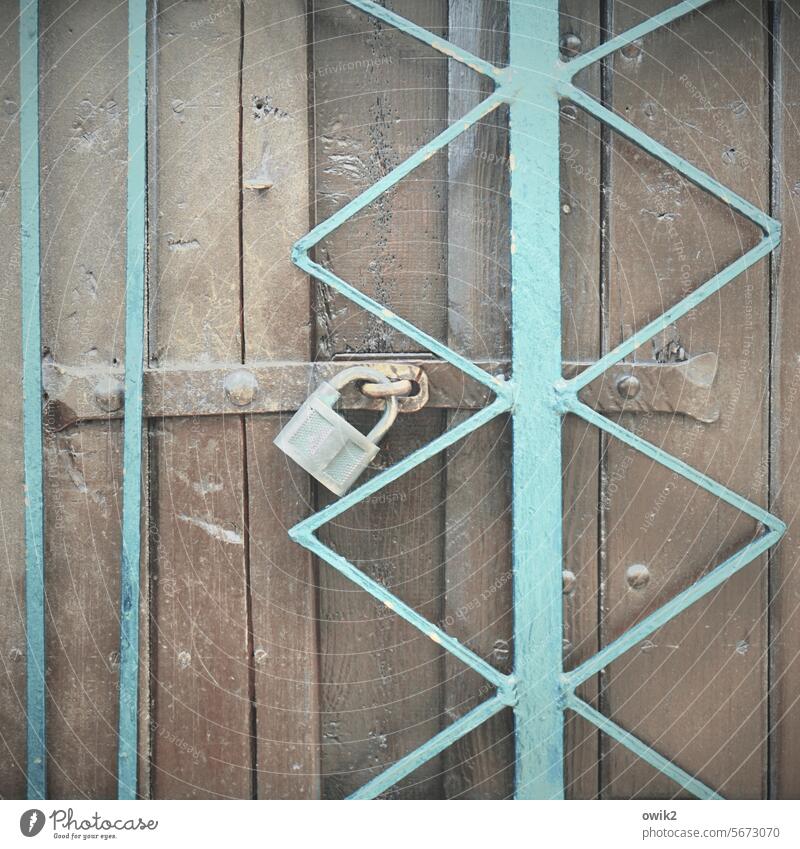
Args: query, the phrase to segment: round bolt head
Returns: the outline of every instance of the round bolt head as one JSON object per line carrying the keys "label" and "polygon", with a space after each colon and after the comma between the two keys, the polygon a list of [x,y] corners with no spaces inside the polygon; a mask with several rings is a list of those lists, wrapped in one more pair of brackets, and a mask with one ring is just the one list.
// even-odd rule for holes
{"label": "round bolt head", "polygon": [[95,401],[101,409],[107,412],[114,412],[119,410],[123,406],[124,398],[124,386],[122,382],[114,377],[109,376],[100,379],[96,385],[94,391]]}
{"label": "round bolt head", "polygon": [[499,639],[495,641],[492,650],[492,656],[496,663],[501,664],[505,663],[509,659],[510,653],[510,646],[507,640]]}
{"label": "round bolt head", "polygon": [[627,400],[633,400],[639,393],[641,386],[639,379],[633,375],[622,375],[617,382],[616,387],[621,397]]}
{"label": "round bolt head", "polygon": [[576,577],[572,571],[568,570],[562,570],[562,591],[564,595],[571,593],[575,587]]}
{"label": "round bolt head", "polygon": [[254,375],[245,368],[235,370],[226,376],[223,384],[226,396],[230,402],[236,406],[241,407],[249,405],[255,398],[258,388],[258,382]]}
{"label": "round bolt head", "polygon": [[642,589],[649,583],[650,577],[649,569],[644,564],[632,564],[626,571],[626,579],[629,585],[633,589]]}
{"label": "round bolt head", "polygon": [[631,60],[638,58],[642,52],[642,41],[637,39],[625,45],[620,51],[625,58]]}
{"label": "round bolt head", "polygon": [[572,58],[578,54],[582,48],[582,41],[580,37],[573,33],[566,33],[561,36],[559,45],[563,58]]}

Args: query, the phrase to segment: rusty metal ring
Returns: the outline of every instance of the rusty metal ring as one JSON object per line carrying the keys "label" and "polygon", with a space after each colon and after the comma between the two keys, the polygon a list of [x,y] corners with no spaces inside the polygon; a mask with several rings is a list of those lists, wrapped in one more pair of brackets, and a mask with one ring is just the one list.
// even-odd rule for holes
{"label": "rusty metal ring", "polygon": [[400,397],[409,396],[413,390],[413,384],[411,380],[407,379],[402,379],[393,381],[389,383],[377,383],[365,382],[360,387],[360,391],[368,397],[379,399],[391,397]]}

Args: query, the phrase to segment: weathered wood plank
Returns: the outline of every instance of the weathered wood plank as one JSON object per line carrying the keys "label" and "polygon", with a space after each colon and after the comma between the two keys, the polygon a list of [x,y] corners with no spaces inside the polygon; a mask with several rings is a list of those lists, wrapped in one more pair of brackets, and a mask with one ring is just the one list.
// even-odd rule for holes
{"label": "weathered wood plank", "polygon": [[21,357],[22,348],[20,287],[19,122],[18,28],[12,23],[17,20],[18,4],[13,0],[0,0],[0,19],[10,23],[0,34],[0,95],[4,106],[0,112],[0,137],[3,153],[0,157],[0,240],[4,246],[3,261],[0,265],[0,390],[3,400],[0,416],[0,560],[0,597],[4,600],[0,620],[0,798],[24,798],[26,793],[25,768],[25,682],[24,575],[25,563],[22,441],[20,435],[22,426]]}
{"label": "weathered wood plank", "polygon": [[[42,274],[45,369],[50,361],[72,365],[114,365],[124,361],[124,252],[120,250],[125,228],[127,27],[126,8],[107,4],[75,4],[58,1],[40,6],[40,70]],[[54,798],[113,797],[115,792],[118,642],[119,548],[119,490],[121,486],[121,430],[118,422],[97,422],[70,428],[45,440],[46,572],[47,611],[46,634],[48,676],[47,743],[49,754],[48,795]]]}
{"label": "weathered wood plank", "polygon": [[[512,670],[511,645],[513,630],[510,531],[510,431],[507,418],[484,427],[446,452],[445,550],[446,578],[444,605],[445,629],[505,672]],[[474,359],[510,357],[510,304],[507,110],[502,109],[461,135],[448,146],[448,342],[455,350]],[[513,714],[509,710],[487,721],[444,752],[445,792],[449,798],[503,798],[513,795]],[[508,9],[503,3],[454,1],[449,10],[449,40],[502,67],[508,61]],[[456,720],[492,694],[484,679],[445,654],[445,720]],[[450,61],[448,119],[454,123],[492,91],[492,83],[461,64]],[[469,411],[448,414],[449,427],[469,417]]]}
{"label": "weathered wood plank", "polygon": [[[762,796],[766,786],[766,577],[762,561],[754,563],[605,671],[604,707],[613,718],[724,794],[734,798]],[[760,9],[725,0],[648,37],[641,48],[614,57],[613,105],[616,110],[756,204],[768,205],[766,39]],[[610,208],[609,346],[615,344],[738,256],[759,237],[754,228],[733,216],[725,207],[627,143],[613,139]],[[608,446],[606,486],[608,557],[602,638],[609,640],[750,539],[755,532],[753,523],[666,470],[611,440]],[[709,350],[719,353],[718,384],[725,400],[719,422],[708,425],[663,415],[623,417],[624,424],[760,504],[766,503],[766,480],[758,475],[767,443],[768,291],[763,261],[636,354],[639,359],[672,359]],[[676,786],[606,739],[601,767],[605,797],[669,797],[678,793]],[[667,5],[659,0],[648,0],[635,12],[620,2],[614,6],[614,29],[620,30]],[[639,563],[649,571],[630,570]]]}
{"label": "weathered wood plank", "polygon": [[[240,416],[203,419],[180,419],[162,422],[154,431],[154,467],[158,469],[153,536],[158,561],[154,584],[153,731],[153,796],[161,798],[249,797],[253,791],[251,678],[244,515],[244,435]],[[239,88],[240,84],[241,22],[239,4],[212,0],[192,3],[161,3],[158,23],[157,102],[154,109],[158,216],[151,224],[151,363],[238,360],[242,355],[239,246],[240,178]]]}
{"label": "weathered wood plank", "polygon": [[[800,441],[800,339],[796,330],[800,322],[800,296],[797,291],[796,272],[800,258],[800,140],[796,131],[800,114],[800,70],[800,2],[793,0],[780,5],[780,36],[775,46],[776,80],[774,121],[776,150],[775,187],[776,215],[783,223],[783,241],[776,270],[774,297],[774,330],[772,402],[771,485],[773,510],[788,524],[788,532],[774,553],[772,562],[770,643],[772,647],[771,682],[771,796],[784,799],[800,799],[800,771],[796,768],[800,757],[800,653],[797,648],[800,631],[800,571],[797,566],[800,549],[800,521],[797,510],[800,499],[800,480],[797,474],[797,454]],[[765,462],[759,472],[766,475],[769,465]]]}
{"label": "weathered wood plank", "polygon": [[[320,615],[323,795],[341,799],[439,731],[442,725],[442,652],[436,644],[323,563],[320,567]],[[441,506],[445,476],[443,458],[439,455],[369,498],[325,529],[325,541],[431,621],[441,622],[443,586],[443,544]],[[441,429],[443,413],[423,410],[414,416],[417,422],[397,422],[381,445],[380,468],[386,468],[420,446],[420,434]],[[442,797],[441,758],[435,757],[386,794],[390,798],[438,798]],[[354,425],[364,428],[369,420],[363,412],[352,417]],[[333,500],[325,495],[320,506]]]}
{"label": "weathered wood plank", "polygon": [[[392,29],[333,0],[314,4],[313,55],[316,220],[323,220],[402,161],[446,125],[447,62],[443,57]],[[440,649],[384,609],[377,611],[372,600],[324,564],[320,573],[320,622],[323,796],[343,796],[436,732],[442,724],[441,682],[443,665]],[[317,251],[317,259],[438,338],[446,338],[446,156],[440,153],[325,241]],[[332,527],[322,529],[321,536],[434,620],[442,615],[442,458],[437,458],[352,511]],[[325,289],[318,288],[315,305],[316,352],[322,360],[344,352],[385,353],[414,349],[408,340]],[[381,467],[436,437],[444,425],[442,413],[422,411],[395,424],[377,461]],[[446,32],[447,4],[441,0],[401,0],[390,5],[396,11],[435,31]],[[440,758],[434,759],[390,794],[423,798],[441,796]]]}
{"label": "weathered wood plank", "polygon": [[[309,360],[311,355],[310,280],[290,263],[291,244],[309,229],[309,129],[307,20],[305,0],[282,0],[269,4],[245,4],[242,96],[243,146],[243,283],[246,360]],[[317,619],[317,570],[310,554],[290,541],[286,530],[310,512],[310,481],[272,444],[286,416],[246,417],[249,508],[249,550],[257,731],[257,790],[259,798],[319,798],[320,792]],[[271,183],[269,190],[247,187]]]}
{"label": "weathered wood plank", "polygon": [[[562,214],[561,218],[562,350],[564,359],[596,360],[601,346],[600,308],[601,144],[599,124],[569,103],[561,106],[560,135]],[[563,472],[563,544],[565,577],[564,614],[564,666],[569,669],[590,657],[598,647],[598,584],[600,561],[599,507],[598,503],[600,438],[594,428],[571,416],[564,419],[562,434]],[[568,798],[596,798],[598,791],[598,731],[579,716],[565,715],[565,792]],[[572,45],[579,55],[600,43],[600,4],[594,0],[570,0],[561,4],[561,31],[565,46]],[[581,87],[598,97],[600,90],[600,66],[595,64],[582,75]],[[589,680],[579,694],[590,703],[597,704],[597,680]],[[567,37],[578,36],[579,44]]]}

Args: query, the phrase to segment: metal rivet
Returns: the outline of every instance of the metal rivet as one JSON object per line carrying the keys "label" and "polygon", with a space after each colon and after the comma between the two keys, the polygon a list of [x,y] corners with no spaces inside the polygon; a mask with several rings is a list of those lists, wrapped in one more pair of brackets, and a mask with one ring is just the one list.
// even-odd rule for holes
{"label": "metal rivet", "polygon": [[259,386],[256,378],[251,372],[246,369],[237,369],[226,376],[224,380],[224,389],[227,397],[232,404],[241,407],[249,405],[254,399]]}
{"label": "metal rivet", "polygon": [[576,576],[571,570],[562,570],[562,590],[564,595],[571,593],[574,588],[576,581]]}
{"label": "metal rivet", "polygon": [[95,400],[99,407],[107,412],[114,412],[118,410],[122,407],[124,400],[124,386],[121,381],[113,377],[104,377],[99,380],[94,389]]}
{"label": "metal rivet", "polygon": [[617,390],[622,397],[627,400],[634,399],[639,393],[641,386],[639,379],[633,375],[623,375],[618,380],[616,384]]}
{"label": "metal rivet", "polygon": [[254,190],[268,190],[274,186],[274,182],[267,176],[256,176],[243,180],[242,188]]}
{"label": "metal rivet", "polygon": [[571,213],[571,206],[566,203],[562,205],[562,213],[567,214]]}
{"label": "metal rivet", "polygon": [[646,586],[650,579],[649,569],[644,564],[632,564],[626,571],[626,579],[630,587],[634,589],[640,589]]}
{"label": "metal rivet", "polygon": [[621,50],[622,55],[627,59],[636,59],[642,54],[642,41],[637,39],[624,46]]}
{"label": "metal rivet", "polygon": [[571,58],[575,56],[581,51],[582,45],[582,41],[580,37],[573,33],[564,33],[560,39],[560,51],[565,58]]}

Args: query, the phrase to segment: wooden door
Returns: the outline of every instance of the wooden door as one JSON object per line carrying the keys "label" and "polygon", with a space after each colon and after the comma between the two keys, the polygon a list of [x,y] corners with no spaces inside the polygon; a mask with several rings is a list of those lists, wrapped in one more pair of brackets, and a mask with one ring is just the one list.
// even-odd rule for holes
{"label": "wooden door", "polygon": [[[140,706],[140,793],[153,798],[341,798],[491,695],[481,678],[288,538],[287,529],[333,498],[273,446],[274,437],[324,369],[343,361],[426,362],[429,354],[297,270],[289,259],[292,243],[473,107],[489,91],[481,76],[336,0],[253,2],[159,0],[150,4],[148,83],[148,289],[146,450]],[[716,2],[584,72],[584,89],[784,223],[781,257],[763,261],[630,359],[650,369],[710,352],[718,357],[713,392],[720,414],[711,422],[665,411],[610,412],[628,427],[781,516],[791,528],[780,546],[582,686],[583,698],[731,798],[795,797],[798,707],[795,442],[796,360],[792,255],[798,244],[797,56],[800,4]],[[94,389],[124,364],[127,17],[123,3],[41,3],[42,287],[46,409],[48,794],[55,799],[115,795],[122,438],[119,414]],[[563,360],[590,363],[755,243],[754,227],[566,102],[561,109]],[[511,354],[508,119],[499,109],[323,241],[315,259],[463,355],[507,369]],[[509,421],[502,417],[324,527],[321,538],[418,611],[505,673],[513,669]],[[574,667],[752,537],[754,524],[597,430],[567,416],[563,460],[565,667]],[[24,562],[20,390],[17,34],[1,26],[0,231],[9,250],[2,277],[0,499],[3,538],[0,717],[0,796],[24,796]],[[513,795],[514,721],[509,710],[493,718],[387,792],[393,798],[507,798]],[[574,798],[672,798],[677,787],[580,718],[566,715],[566,794]],[[390,8],[500,66],[507,61],[508,4],[491,0],[391,0]],[[419,412],[401,415],[385,440],[375,468],[385,468],[475,412],[479,392],[430,372],[431,402]],[[578,54],[668,4],[562,0],[563,58]],[[224,380],[240,368],[260,376],[254,399],[237,405]],[[349,410],[348,420],[367,428],[375,413]],[[17,3],[0,0],[3,23],[14,23]]]}

